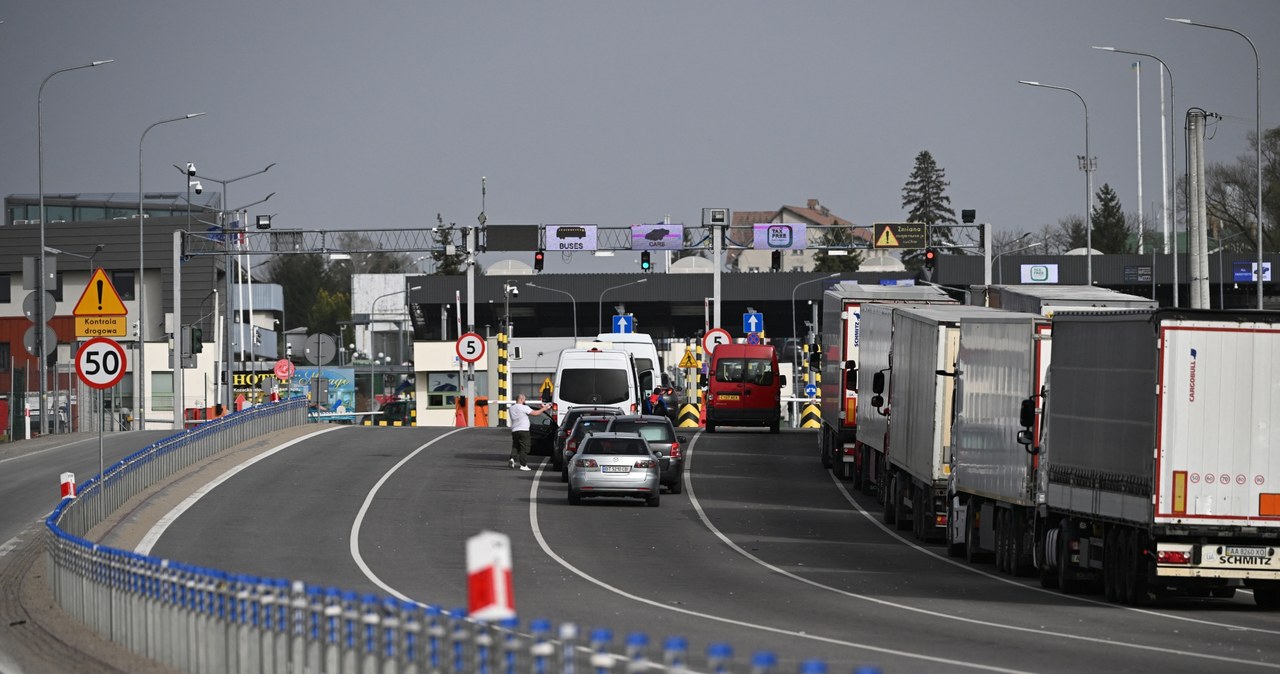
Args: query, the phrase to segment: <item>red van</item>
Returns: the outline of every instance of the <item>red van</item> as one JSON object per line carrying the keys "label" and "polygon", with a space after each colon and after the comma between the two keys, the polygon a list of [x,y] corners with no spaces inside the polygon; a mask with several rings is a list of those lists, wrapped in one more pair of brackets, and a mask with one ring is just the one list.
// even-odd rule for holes
{"label": "red van", "polygon": [[786,377],[779,374],[778,357],[774,346],[730,343],[717,346],[713,352],[708,387],[706,418],[706,431],[712,433],[720,426],[767,426],[772,434],[780,431],[781,408],[780,398]]}

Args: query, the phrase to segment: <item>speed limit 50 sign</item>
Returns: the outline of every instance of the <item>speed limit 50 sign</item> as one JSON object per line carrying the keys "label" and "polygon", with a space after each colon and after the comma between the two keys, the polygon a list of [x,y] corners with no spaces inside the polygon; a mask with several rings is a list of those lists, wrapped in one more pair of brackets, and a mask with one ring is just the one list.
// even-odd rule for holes
{"label": "speed limit 50 sign", "polygon": [[127,367],[127,362],[124,349],[114,340],[99,337],[88,341],[78,350],[76,358],[76,369],[79,379],[88,386],[99,389],[106,389],[115,385],[122,379]]}

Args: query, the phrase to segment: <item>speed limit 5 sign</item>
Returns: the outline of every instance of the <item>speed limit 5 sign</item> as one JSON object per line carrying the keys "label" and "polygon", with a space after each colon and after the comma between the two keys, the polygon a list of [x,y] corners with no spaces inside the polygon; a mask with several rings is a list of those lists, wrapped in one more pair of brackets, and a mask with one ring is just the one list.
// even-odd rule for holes
{"label": "speed limit 5 sign", "polygon": [[114,340],[99,337],[89,340],[77,351],[76,368],[78,378],[88,386],[99,389],[106,389],[115,385],[123,378],[127,365],[125,350]]}
{"label": "speed limit 5 sign", "polygon": [[483,357],[485,350],[485,342],[483,337],[471,331],[460,336],[456,343],[456,353],[461,360],[468,363],[474,363],[478,361]]}

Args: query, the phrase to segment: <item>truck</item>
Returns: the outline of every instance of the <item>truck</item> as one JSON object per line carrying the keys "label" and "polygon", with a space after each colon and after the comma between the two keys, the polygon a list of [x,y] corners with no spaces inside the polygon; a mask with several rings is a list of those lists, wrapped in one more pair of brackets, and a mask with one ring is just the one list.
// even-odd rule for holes
{"label": "truck", "polygon": [[955,305],[870,305],[864,307],[865,340],[863,345],[864,367],[871,369],[871,400],[858,408],[859,444],[869,451],[872,473],[883,508],[884,523],[911,530],[921,541],[945,537],[948,514],[947,500],[955,393],[955,365],[960,344],[960,329],[966,320],[1005,316],[1009,313],[981,306]]}
{"label": "truck", "polygon": [[1108,601],[1137,605],[1165,592],[1230,598],[1241,586],[1250,589],[1260,608],[1280,609],[1280,451],[1279,416],[1280,312],[1160,309],[1140,311],[1059,311],[1053,316],[1053,355],[1042,390],[1021,401],[1013,429],[1031,460],[1034,506],[1023,508],[999,501],[992,510],[1007,532],[995,546],[1015,571],[1025,568],[1039,574],[1041,584],[1070,594],[1100,585]]}
{"label": "truck", "polygon": [[856,488],[868,486],[865,479],[869,467],[857,445],[857,418],[862,306],[869,303],[907,303],[928,304],[957,302],[940,289],[932,286],[902,286],[860,285],[852,281],[842,281],[826,289],[822,302],[822,327],[820,359],[821,380],[819,385],[822,423],[819,433],[819,450],[822,466],[835,471],[842,479],[853,480]]}
{"label": "truck", "polygon": [[1035,506],[1034,474],[1035,458],[1016,442],[1016,432],[1008,430],[1022,400],[1042,390],[1052,355],[1052,316],[1059,311],[1092,311],[1155,310],[1158,305],[1152,299],[1089,286],[996,285],[972,288],[970,302],[1041,317],[1029,324],[1019,318],[1016,329],[1010,317],[967,321],[962,327],[957,363],[957,398],[948,493],[948,524],[946,539],[949,553],[974,561],[993,558],[998,570],[1016,575],[1029,572],[1031,563],[1030,542],[1021,515]]}
{"label": "truck", "polygon": [[1058,310],[1112,309],[1155,309],[1159,306],[1155,300],[1108,289],[1083,285],[992,285],[971,287],[969,297],[970,303],[1013,311],[1036,313],[1050,317]]}

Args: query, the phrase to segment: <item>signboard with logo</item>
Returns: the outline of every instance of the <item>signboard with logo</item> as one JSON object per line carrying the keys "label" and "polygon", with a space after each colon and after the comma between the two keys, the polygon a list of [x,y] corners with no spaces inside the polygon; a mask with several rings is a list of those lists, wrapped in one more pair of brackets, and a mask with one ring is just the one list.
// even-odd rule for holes
{"label": "signboard with logo", "polygon": [[555,251],[593,251],[597,249],[597,225],[545,225],[545,249]]}
{"label": "signboard with logo", "polygon": [[755,223],[753,227],[753,248],[762,250],[773,249],[803,249],[807,247],[807,229],[805,223]]}
{"label": "signboard with logo", "polygon": [[1024,284],[1055,284],[1059,283],[1058,264],[1022,264],[1020,267],[1020,281]]}
{"label": "signboard with logo", "polygon": [[[1237,261],[1232,263],[1232,274],[1234,282],[1257,282],[1256,276],[1257,262],[1247,262]],[[1271,263],[1263,261],[1263,282],[1269,282],[1273,279],[1271,274],[1272,268]]]}
{"label": "signboard with logo", "polygon": [[638,225],[631,225],[631,250],[683,250],[683,239],[684,229],[682,224],[642,224]]}

